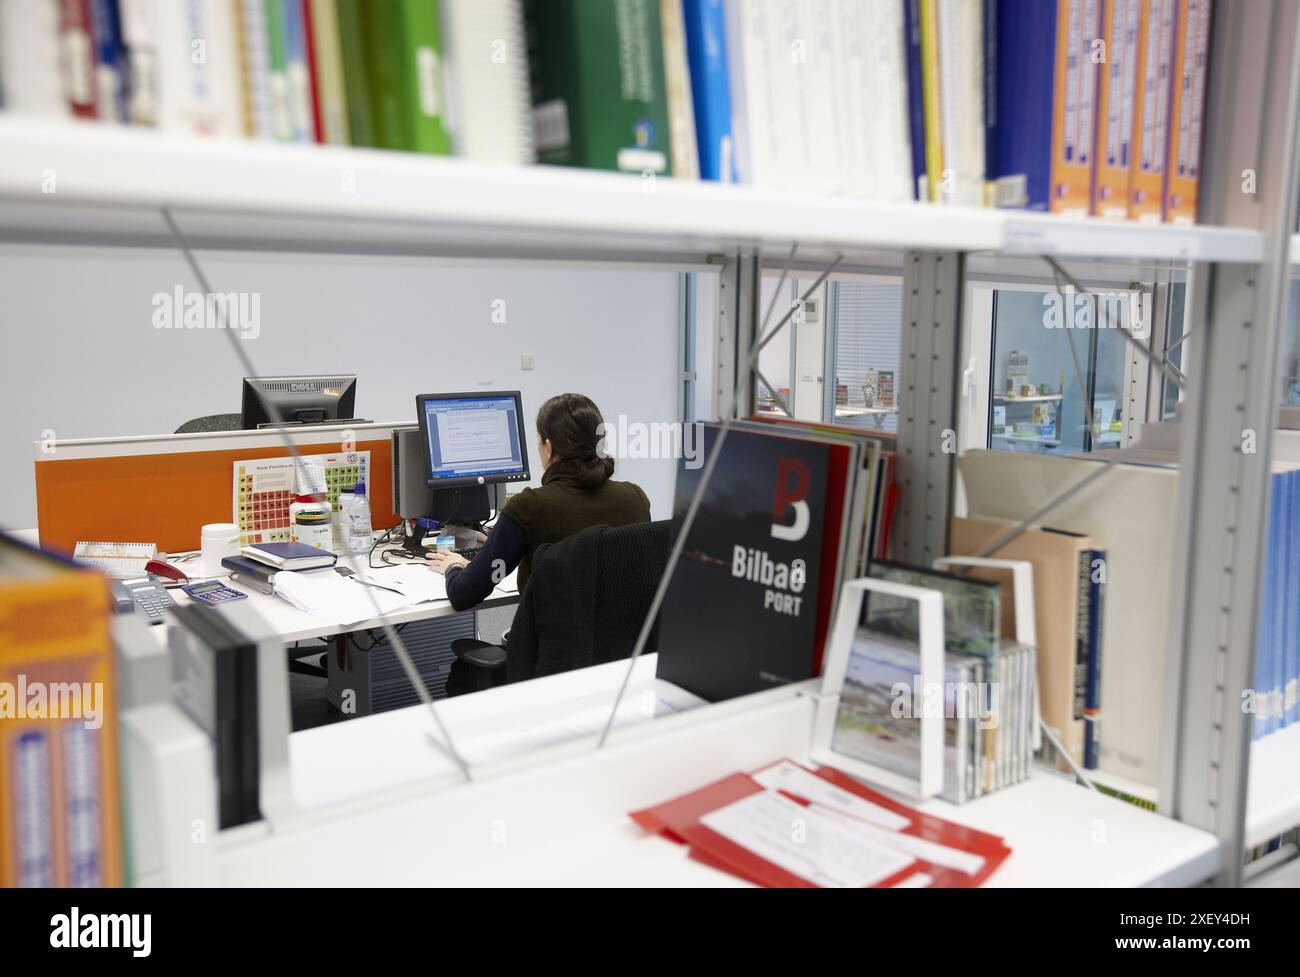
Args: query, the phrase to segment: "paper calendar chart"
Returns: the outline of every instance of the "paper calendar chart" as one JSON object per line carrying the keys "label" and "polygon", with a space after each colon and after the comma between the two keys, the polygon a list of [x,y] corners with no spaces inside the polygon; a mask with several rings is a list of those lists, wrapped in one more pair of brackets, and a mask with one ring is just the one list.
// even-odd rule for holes
{"label": "paper calendar chart", "polygon": [[324,493],[330,505],[337,514],[339,493],[353,490],[357,480],[369,484],[370,452],[364,451],[333,454],[303,456],[297,464],[292,458],[261,459],[235,462],[233,466],[233,518],[239,528],[240,546],[290,541],[291,530],[289,510],[295,495]]}
{"label": "paper calendar chart", "polygon": [[240,545],[245,546],[273,542],[288,542],[290,538],[289,506],[293,501],[296,484],[295,465],[292,459],[263,459],[234,463],[234,520],[239,528]]}

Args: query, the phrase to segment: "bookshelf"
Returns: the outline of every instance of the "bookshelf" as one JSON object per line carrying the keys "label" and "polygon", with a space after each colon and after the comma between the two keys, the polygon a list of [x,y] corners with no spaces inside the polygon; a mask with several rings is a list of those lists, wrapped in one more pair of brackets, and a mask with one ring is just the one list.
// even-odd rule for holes
{"label": "bookshelf", "polygon": [[[1199,270],[1189,331],[1210,341],[1192,382],[1204,399],[1188,430],[1187,482],[1180,505],[1179,599],[1190,611],[1171,641],[1175,706],[1166,718],[1169,755],[1158,794],[1183,823],[1157,820],[1136,851],[1159,851],[1161,863],[1147,881],[1187,882],[1221,868],[1229,885],[1236,880],[1234,851],[1300,819],[1300,785],[1295,776],[1296,728],[1237,752],[1244,731],[1219,693],[1251,673],[1260,522],[1261,481],[1223,453],[1243,425],[1259,428],[1272,389],[1270,344],[1251,341],[1253,324],[1276,323],[1275,277],[1300,263],[1300,236],[1277,227],[1295,213],[1297,91],[1288,78],[1286,43],[1279,57],[1261,58],[1248,44],[1260,32],[1214,30],[1214,64],[1222,76],[1210,108],[1203,211],[1214,224],[1179,226],[1118,223],[979,208],[867,203],[829,197],[548,167],[507,167],[377,150],[190,138],[92,123],[58,123],[0,115],[0,241],[67,246],[173,247],[160,208],[169,207],[192,244],[201,249],[400,256],[719,270],[725,297],[719,308],[720,362],[732,365],[740,385],[757,318],[757,272],[798,245],[799,269],[820,269],[839,257],[842,271],[884,263],[901,269],[909,295],[904,312],[904,354],[915,361],[914,389],[932,391],[899,411],[900,475],[908,486],[898,522],[903,558],[926,563],[942,549],[943,515],[952,511],[952,460],[927,446],[927,432],[955,426],[962,295],[968,268],[1034,265],[1049,282],[1042,255],[1067,260],[1082,278],[1096,265]],[[1037,778],[970,807],[980,826],[1007,835],[1091,811],[1091,793]],[[1137,882],[1130,860],[1053,858],[1048,852],[1040,866],[1059,885]],[[1256,199],[1244,200],[1232,175],[1258,165],[1263,183]],[[1240,543],[1230,554],[1231,587],[1223,587],[1222,522],[1227,518]],[[1263,35],[1273,32],[1268,11],[1247,10],[1239,16],[1265,20]],[[1242,757],[1252,756],[1249,803]],[[1216,620],[1227,594],[1231,619]]]}
{"label": "bookshelf", "polygon": [[[1254,229],[1140,225],[981,208],[857,202],[841,198],[780,193],[743,187],[543,166],[510,167],[379,150],[194,138],[92,123],[52,122],[0,115],[0,233],[5,239],[70,244],[169,246],[173,243],[156,212],[168,205],[197,247],[387,255],[428,254],[467,257],[692,264],[742,248],[762,248],[769,257],[781,256],[797,241],[801,260],[815,264],[841,253],[849,264],[912,249],[1017,257],[1047,254],[1091,260],[1256,263],[1263,256],[1263,238]],[[54,176],[55,193],[41,192],[46,174]]]}

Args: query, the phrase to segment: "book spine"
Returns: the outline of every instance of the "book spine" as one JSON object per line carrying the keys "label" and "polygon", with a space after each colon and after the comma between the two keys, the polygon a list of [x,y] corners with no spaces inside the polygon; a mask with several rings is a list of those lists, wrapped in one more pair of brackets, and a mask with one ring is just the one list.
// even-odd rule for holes
{"label": "book spine", "polygon": [[118,0],[91,0],[91,23],[94,45],[96,73],[96,116],[107,121],[128,122],[126,63]]}
{"label": "book spine", "polygon": [[1098,6],[1095,0],[1058,0],[1058,5],[1053,125],[1053,147],[1049,211],[1069,216],[1086,216],[1090,209],[1093,175],[1092,152],[1097,66],[1091,56],[1091,47],[1098,30]]}
{"label": "book spine", "polygon": [[1107,219],[1127,219],[1134,91],[1140,6],[1138,0],[1106,0],[1103,15],[1102,37],[1106,61],[1101,68],[1097,118],[1098,122],[1092,204],[1092,214]]}
{"label": "book spine", "polygon": [[1064,61],[1068,47],[1068,0],[1044,3],[1037,0],[994,0],[997,4],[995,49],[997,82],[994,125],[995,143],[991,156],[997,169],[990,174],[990,202],[995,206],[1047,211],[1054,205],[1054,162],[1062,150],[1066,76]]}
{"label": "book spine", "polygon": [[362,0],[337,0],[337,11],[341,44],[341,54],[351,145],[368,147],[377,145],[364,38],[365,24],[365,10]]}
{"label": "book spine", "polygon": [[270,97],[272,138],[281,141],[293,140],[293,115],[290,103],[286,30],[283,0],[264,0],[267,51],[268,88]]}
{"label": "book spine", "polygon": [[[1072,718],[1077,722],[1085,720],[1085,704],[1087,700],[1087,677],[1089,666],[1089,632],[1092,594],[1091,577],[1092,550],[1083,550],[1079,553],[1076,585],[1077,595],[1075,630],[1075,665],[1073,675]],[[1085,752],[1087,739],[1085,723]]]}
{"label": "book spine", "polygon": [[126,118],[132,125],[157,125],[160,100],[158,69],[157,24],[154,7],[155,0],[120,0],[119,11],[125,56],[127,101]]}
{"label": "book spine", "polygon": [[446,100],[443,84],[443,47],[436,3],[429,0],[400,0],[404,98],[402,102],[409,116],[409,123],[405,128],[410,134],[410,148],[419,152],[443,155],[451,154],[451,143],[444,119]]}
{"label": "book spine", "polygon": [[49,118],[65,118],[71,114],[70,104],[64,94],[61,63],[60,8],[44,0],[13,0],[0,4],[0,103],[5,111]]}
{"label": "book spine", "polygon": [[242,97],[246,121],[245,130],[248,135],[261,139],[275,139],[275,124],[271,90],[269,42],[266,24],[266,9],[263,0],[242,0],[239,9],[239,22],[242,86]]}
{"label": "book spine", "polygon": [[1285,473],[1275,473],[1271,476],[1270,517],[1268,544],[1267,580],[1265,586],[1266,614],[1269,620],[1267,644],[1261,656],[1263,664],[1263,680],[1261,684],[1266,702],[1264,733],[1271,733],[1281,728],[1282,724],[1285,657],[1287,595],[1285,589],[1287,575],[1285,538],[1287,529],[1286,478]]}
{"label": "book spine", "polygon": [[532,106],[529,85],[533,64],[529,52],[521,0],[441,0],[440,5],[444,43],[447,52],[449,97],[448,128],[452,135],[455,155],[488,162],[521,165],[536,161]]}
{"label": "book spine", "polygon": [[1086,676],[1083,715],[1085,725],[1084,768],[1096,769],[1099,764],[1101,708],[1102,636],[1105,551],[1091,550],[1086,553],[1089,562],[1087,624]]}
{"label": "book spine", "polygon": [[660,23],[663,46],[664,69],[673,175],[679,179],[699,179],[699,161],[692,95],[692,83],[687,52],[683,6],[683,0],[660,0]]}
{"label": "book spine", "polygon": [[1167,153],[1169,100],[1170,94],[1176,0],[1143,0],[1139,37],[1138,86],[1136,92],[1133,145],[1133,158],[1130,175],[1129,218],[1141,222],[1160,222],[1163,214],[1164,172]]}
{"label": "book spine", "polygon": [[1165,221],[1185,226],[1195,223],[1198,198],[1199,170],[1211,9],[1211,0],[1187,0],[1180,6],[1174,65],[1169,155],[1166,167]]}
{"label": "book spine", "polygon": [[309,0],[313,85],[319,116],[318,131],[322,142],[337,145],[346,145],[349,141],[348,120],[338,13],[334,0]]}
{"label": "book spine", "polygon": [[1284,538],[1285,552],[1283,559],[1288,569],[1288,580],[1285,591],[1287,629],[1285,643],[1286,653],[1283,726],[1300,721],[1300,471],[1287,472],[1289,524]]}
{"label": "book spine", "polygon": [[362,27],[368,84],[374,123],[374,145],[380,148],[407,150],[412,148],[411,117],[411,95],[404,83],[404,51],[400,0],[369,0],[364,5],[365,18]]}
{"label": "book spine", "polygon": [[306,24],[302,0],[282,0],[285,43],[285,75],[289,114],[290,140],[297,142],[317,142],[313,120],[311,74],[308,53]]}
{"label": "book spine", "polygon": [[310,99],[310,115],[311,131],[314,141],[319,143],[324,141],[321,99],[321,94],[317,80],[318,76],[317,61],[318,57],[315,24],[311,0],[300,0],[303,31],[303,39],[307,77],[307,88]]}
{"label": "book spine", "polygon": [[939,29],[937,13],[937,0],[920,0],[920,42],[922,73],[922,96],[924,115],[926,171],[926,187],[930,201],[937,202],[941,199],[941,188],[944,184],[943,171],[945,163],[943,151],[939,53]]}
{"label": "book spine", "polygon": [[[858,93],[864,100],[862,114],[876,120],[875,141],[883,150],[875,199],[902,201],[913,199],[913,160],[910,142],[910,105],[907,93],[908,63],[906,31],[903,16],[903,0],[891,0],[885,4],[873,7],[877,18],[875,41],[875,84]],[[853,125],[853,117],[839,122],[837,128],[847,129]],[[976,133],[977,140],[982,139],[982,133]],[[838,84],[833,76],[832,85]]]}
{"label": "book spine", "polygon": [[[921,0],[904,0],[905,35],[907,66],[908,119],[909,127],[913,200],[924,201],[930,199],[928,187],[926,154],[927,150],[923,80],[920,11]],[[987,5],[990,10],[996,10],[996,0],[989,0]]]}
{"label": "book spine", "polygon": [[91,29],[90,0],[59,0],[59,37],[61,74],[65,98],[72,115],[83,118],[96,118],[97,112],[95,58]]}
{"label": "book spine", "polygon": [[728,76],[728,44],[722,0],[683,0],[683,12],[701,178],[726,183],[736,183],[735,156],[733,143],[731,97]]}
{"label": "book spine", "polygon": [[983,86],[984,170],[986,183],[982,195],[982,202],[991,207],[996,201],[996,190],[995,175],[999,170],[997,159],[997,144],[998,30],[997,5],[996,0],[988,0],[983,4],[982,19],[982,35],[984,71]]}

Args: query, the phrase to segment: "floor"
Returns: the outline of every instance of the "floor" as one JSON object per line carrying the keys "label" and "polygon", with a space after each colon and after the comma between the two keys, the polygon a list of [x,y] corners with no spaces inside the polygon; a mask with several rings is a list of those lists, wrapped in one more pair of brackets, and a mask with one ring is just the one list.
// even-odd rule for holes
{"label": "floor", "polygon": [[[334,709],[326,697],[326,678],[289,672],[292,729],[296,732],[341,721],[346,717]],[[480,639],[497,643],[509,627],[515,610],[514,605],[483,610],[477,613],[477,625]],[[324,650],[324,644],[305,642],[300,647],[302,660],[315,664]]]}

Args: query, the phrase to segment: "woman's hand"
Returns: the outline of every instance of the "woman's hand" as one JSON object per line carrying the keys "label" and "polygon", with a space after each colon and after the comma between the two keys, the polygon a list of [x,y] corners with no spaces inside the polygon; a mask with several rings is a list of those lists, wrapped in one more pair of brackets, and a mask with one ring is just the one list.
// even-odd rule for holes
{"label": "woman's hand", "polygon": [[433,552],[426,555],[426,560],[431,569],[436,572],[445,574],[451,567],[464,567],[468,565],[468,560],[464,557],[451,552]]}

